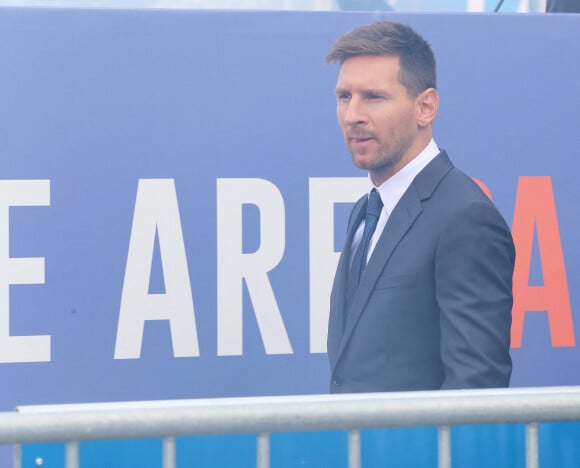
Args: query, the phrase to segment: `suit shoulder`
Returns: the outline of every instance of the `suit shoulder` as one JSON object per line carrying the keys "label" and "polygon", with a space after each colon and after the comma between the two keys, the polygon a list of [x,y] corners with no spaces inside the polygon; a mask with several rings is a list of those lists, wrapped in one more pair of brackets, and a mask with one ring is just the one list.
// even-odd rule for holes
{"label": "suit shoulder", "polygon": [[443,178],[431,198],[427,203],[431,205],[442,221],[452,230],[459,226],[471,225],[480,227],[486,224],[490,224],[509,234],[510,230],[505,219],[492,200],[488,197],[474,180],[459,169],[453,168]]}
{"label": "suit shoulder", "polygon": [[467,202],[482,202],[487,204],[495,205],[483,191],[479,185],[469,176],[459,169],[453,167],[442,179],[436,191],[443,195],[448,195],[458,203]]}
{"label": "suit shoulder", "polygon": [[446,173],[432,194],[431,199],[424,201],[438,211],[443,210],[445,219],[451,219],[464,213],[472,212],[472,215],[481,216],[487,219],[494,219],[507,227],[507,223],[493,201],[487,196],[476,182],[462,171],[454,167]]}

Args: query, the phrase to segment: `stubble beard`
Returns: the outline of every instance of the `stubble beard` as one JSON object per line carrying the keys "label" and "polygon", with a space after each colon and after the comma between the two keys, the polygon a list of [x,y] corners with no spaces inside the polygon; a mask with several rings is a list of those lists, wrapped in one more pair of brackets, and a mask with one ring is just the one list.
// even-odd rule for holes
{"label": "stubble beard", "polygon": [[368,171],[371,176],[376,175],[380,177],[385,175],[385,180],[397,171],[397,169],[404,157],[404,152],[400,147],[390,152],[384,145],[380,145],[373,151],[375,154],[372,158],[368,158],[368,154],[363,153],[360,158],[356,152],[349,148],[353,162],[358,168]]}

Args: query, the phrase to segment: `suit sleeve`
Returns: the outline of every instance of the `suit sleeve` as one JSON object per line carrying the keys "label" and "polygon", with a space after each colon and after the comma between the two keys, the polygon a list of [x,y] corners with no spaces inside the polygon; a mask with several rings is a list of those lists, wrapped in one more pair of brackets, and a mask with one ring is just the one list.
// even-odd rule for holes
{"label": "suit sleeve", "polygon": [[500,214],[492,204],[485,201],[477,201],[459,211],[452,216],[447,228],[442,232],[436,252],[435,267],[436,295],[440,311],[441,357],[444,369],[443,389],[504,387],[509,385],[512,365],[509,352],[510,344],[511,312],[513,302],[512,289],[512,280],[515,258],[515,251],[510,231]]}

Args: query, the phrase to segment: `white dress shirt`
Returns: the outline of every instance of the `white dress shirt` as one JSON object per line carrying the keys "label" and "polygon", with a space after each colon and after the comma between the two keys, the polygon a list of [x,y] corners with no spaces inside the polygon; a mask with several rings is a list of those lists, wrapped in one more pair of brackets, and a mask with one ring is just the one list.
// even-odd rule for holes
{"label": "white dress shirt", "polygon": [[[434,140],[432,139],[421,153],[400,170],[388,179],[381,186],[376,187],[383,203],[383,207],[376,226],[375,231],[371,239],[367,256],[367,263],[370,258],[387,222],[390,215],[416,176],[438,155],[440,151]],[[364,218],[354,235],[351,250],[351,262],[362,237],[365,223]],[[369,193],[374,187],[369,177],[370,184]]]}

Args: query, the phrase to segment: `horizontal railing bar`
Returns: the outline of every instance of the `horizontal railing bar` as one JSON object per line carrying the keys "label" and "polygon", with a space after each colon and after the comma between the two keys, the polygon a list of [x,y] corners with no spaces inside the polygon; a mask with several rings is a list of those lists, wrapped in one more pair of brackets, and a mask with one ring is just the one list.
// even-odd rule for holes
{"label": "horizontal railing bar", "polygon": [[0,444],[89,440],[197,435],[355,429],[386,427],[458,425],[469,424],[519,423],[580,420],[580,387],[554,387],[548,388],[473,390],[327,395],[201,399],[85,405],[66,405],[35,407],[21,407],[18,412],[0,413]]}

